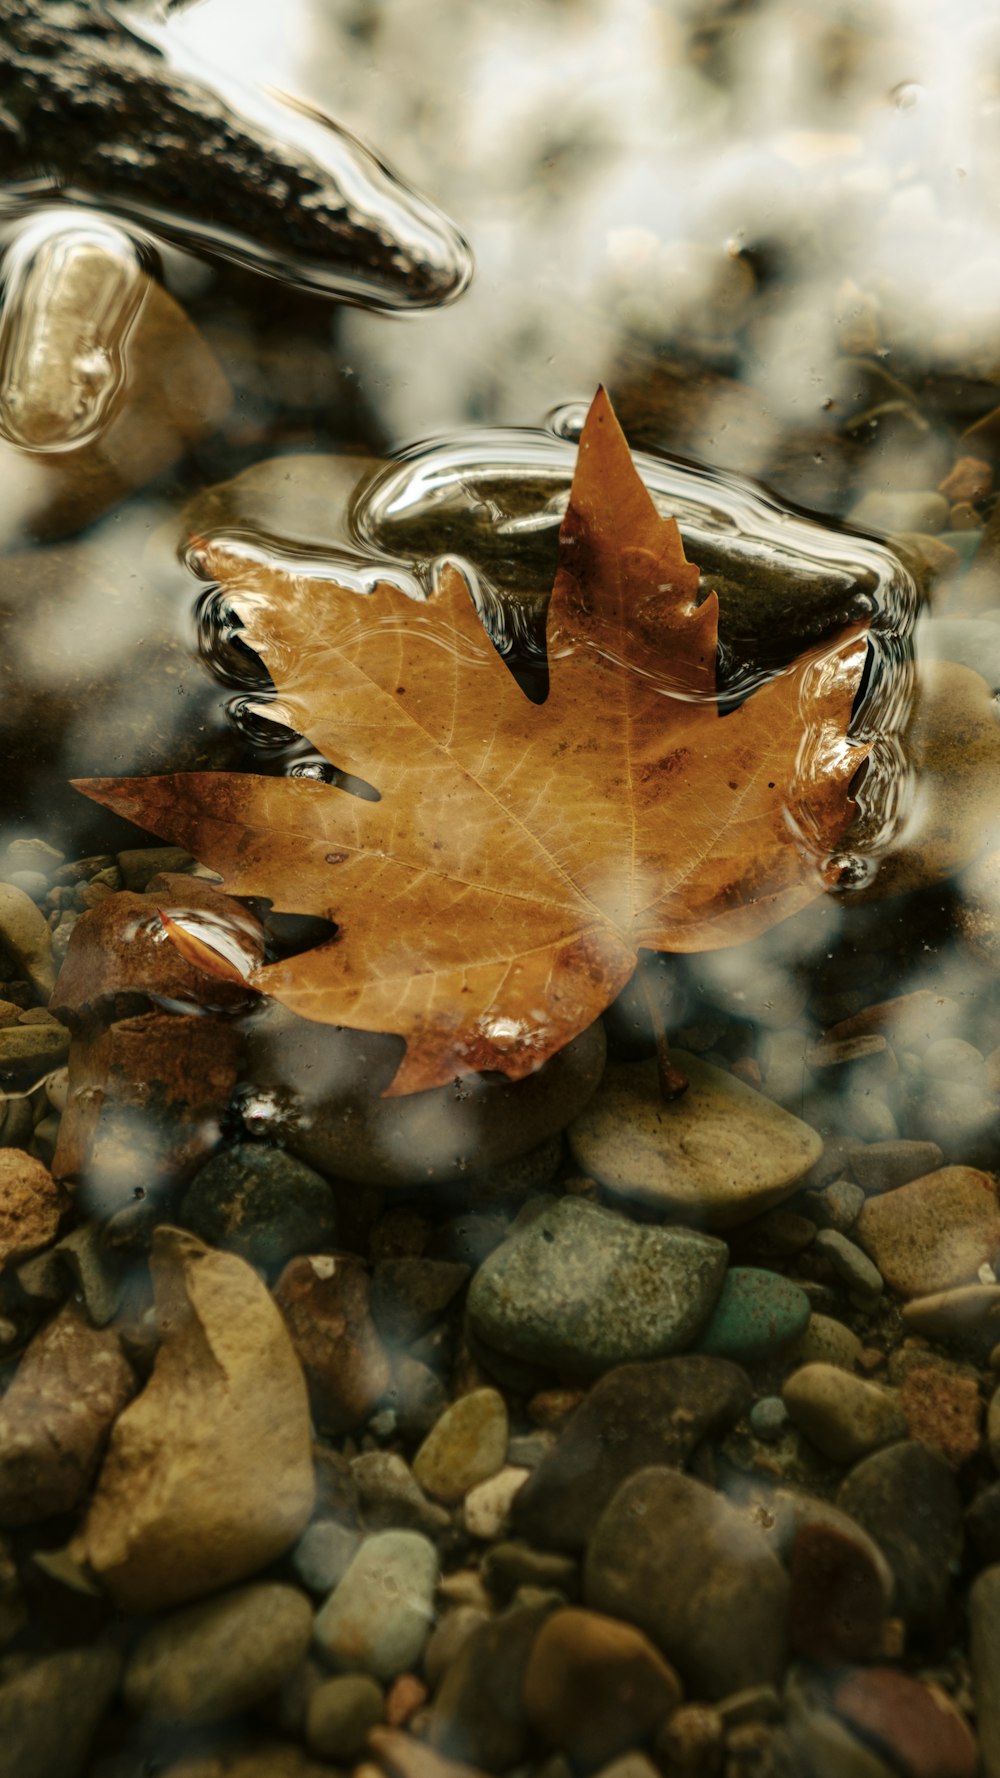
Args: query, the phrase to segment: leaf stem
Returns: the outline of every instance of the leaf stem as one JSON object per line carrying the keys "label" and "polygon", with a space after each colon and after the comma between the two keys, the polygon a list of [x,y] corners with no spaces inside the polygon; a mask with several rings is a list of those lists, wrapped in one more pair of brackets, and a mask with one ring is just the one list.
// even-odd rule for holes
{"label": "leaf stem", "polygon": [[659,1086],[662,1099],[668,1102],[681,1096],[688,1088],[688,1079],[671,1059],[662,1001],[658,988],[657,975],[652,966],[649,953],[641,952],[637,969],[639,983],[650,1018],[655,1039]]}

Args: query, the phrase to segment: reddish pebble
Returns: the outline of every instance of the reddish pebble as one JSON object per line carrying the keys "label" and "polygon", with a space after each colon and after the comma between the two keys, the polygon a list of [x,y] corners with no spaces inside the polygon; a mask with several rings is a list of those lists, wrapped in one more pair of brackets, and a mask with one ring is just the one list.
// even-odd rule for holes
{"label": "reddish pebble", "polygon": [[972,1378],[951,1374],[935,1368],[913,1368],[904,1379],[899,1395],[910,1436],[941,1452],[953,1467],[958,1468],[978,1453],[981,1440],[982,1402],[977,1384]]}
{"label": "reddish pebble", "polygon": [[974,1778],[979,1766],[976,1741],[962,1716],[941,1689],[890,1668],[871,1668],[851,1673],[835,1690],[833,1701],[836,1711],[851,1727],[881,1750],[909,1778]]}
{"label": "reddish pebble", "polygon": [[391,1728],[402,1728],[426,1702],[429,1694],[426,1686],[413,1674],[404,1673],[393,1682],[388,1691],[385,1701],[384,1721]]}

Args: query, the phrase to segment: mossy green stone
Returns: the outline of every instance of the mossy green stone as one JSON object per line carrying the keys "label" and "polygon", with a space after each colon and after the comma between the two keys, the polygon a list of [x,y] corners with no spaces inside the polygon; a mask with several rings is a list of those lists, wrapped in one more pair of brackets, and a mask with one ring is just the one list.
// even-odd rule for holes
{"label": "mossy green stone", "polygon": [[697,1349],[704,1353],[746,1363],[763,1359],[790,1345],[802,1335],[808,1325],[811,1309],[809,1298],[801,1288],[778,1273],[751,1267],[733,1267],[728,1271],[710,1319],[698,1342]]}

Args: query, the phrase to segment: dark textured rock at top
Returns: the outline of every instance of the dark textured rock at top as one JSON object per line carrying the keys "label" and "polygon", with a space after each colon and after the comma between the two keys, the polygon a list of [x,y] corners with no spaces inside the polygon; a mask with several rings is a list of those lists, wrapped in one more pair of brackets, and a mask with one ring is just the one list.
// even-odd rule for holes
{"label": "dark textured rock at top", "polygon": [[562,1432],[554,1449],[542,1460],[515,1497],[513,1516],[516,1529],[530,1539],[555,1548],[583,1548],[599,1517],[619,1486],[634,1472],[651,1465],[682,1466],[703,1440],[723,1435],[750,1406],[751,1387],[742,1369],[724,1359],[692,1355],[619,1366],[593,1386]]}
{"label": "dark textured rock at top", "polygon": [[224,76],[216,88],[173,67],[168,58],[170,35],[148,19],[136,19],[130,29],[102,7],[65,0],[0,0],[0,185],[98,202],[103,209],[189,243],[197,242],[266,271],[276,266],[293,282],[385,309],[430,307],[459,295],[471,272],[470,250],[450,222],[388,173],[374,157],[330,124],[312,123],[327,134],[324,162],[295,140],[302,128],[291,109],[248,106],[237,113],[227,101]]}

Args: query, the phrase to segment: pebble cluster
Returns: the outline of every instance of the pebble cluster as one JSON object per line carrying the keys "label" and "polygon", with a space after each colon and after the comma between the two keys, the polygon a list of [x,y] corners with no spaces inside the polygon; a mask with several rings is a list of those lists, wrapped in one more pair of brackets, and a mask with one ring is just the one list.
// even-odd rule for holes
{"label": "pebble cluster", "polygon": [[642,1029],[591,1035],[568,1092],[537,1077],[515,1156],[510,1101],[483,1099],[478,1171],[424,1168],[416,1141],[383,1179],[377,1093],[353,1116],[348,1179],[325,1156],[347,1154],[341,1133],[283,1122],[279,1145],[245,1091],[216,1148],[152,1188],[135,1176],[138,1219],[53,1175],[71,1034],[48,1010],[57,968],[79,918],[190,860],[158,848],[71,863],[34,840],[8,849],[0,911],[0,1774],[4,1777],[308,1778],[351,1768],[362,1778],[469,1778],[472,1772],[563,1778],[996,1778],[1000,1755],[1000,1194],[986,1161],[1000,1125],[1000,1038],[988,1006],[962,1008],[929,985],[881,999],[879,959],[857,966],[870,915],[861,906],[846,968],[770,975],[769,1002],[688,984],[674,1059],[690,1081],[684,1097],[665,1105]]}

